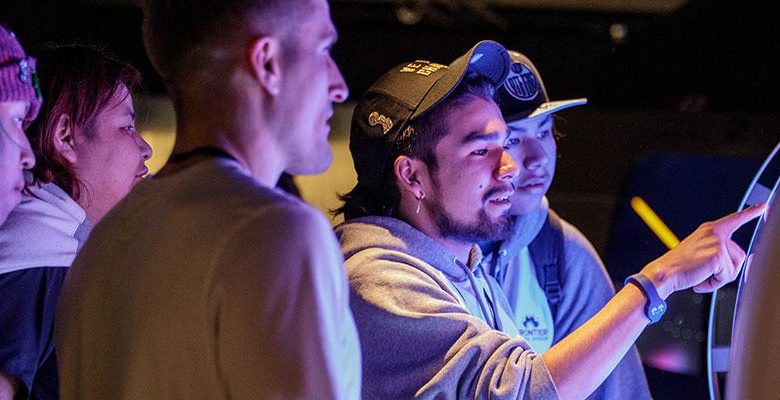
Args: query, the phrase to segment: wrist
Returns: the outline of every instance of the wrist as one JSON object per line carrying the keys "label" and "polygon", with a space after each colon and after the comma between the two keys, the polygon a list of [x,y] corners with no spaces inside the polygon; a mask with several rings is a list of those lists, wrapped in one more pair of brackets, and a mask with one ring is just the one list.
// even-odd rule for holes
{"label": "wrist", "polygon": [[650,280],[654,286],[660,298],[665,301],[674,291],[673,285],[670,284],[668,277],[663,268],[660,267],[657,263],[653,262],[648,265],[639,272]]}
{"label": "wrist", "polygon": [[645,315],[649,320],[651,324],[659,321],[666,311],[667,306],[664,300],[660,297],[654,284],[649,278],[642,273],[638,273],[628,277],[625,281],[625,285],[632,284],[641,290],[646,300],[644,308]]}

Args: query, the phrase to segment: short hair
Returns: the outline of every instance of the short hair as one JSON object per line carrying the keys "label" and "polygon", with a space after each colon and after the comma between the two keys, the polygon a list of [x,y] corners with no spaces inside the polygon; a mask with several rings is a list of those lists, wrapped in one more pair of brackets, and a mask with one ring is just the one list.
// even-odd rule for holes
{"label": "short hair", "polygon": [[256,18],[262,22],[264,32],[279,34],[294,30],[295,25],[288,20],[302,15],[310,8],[301,4],[291,4],[293,0],[139,0],[144,13],[143,33],[144,43],[149,59],[168,87],[176,86],[177,77],[185,70],[191,70],[199,65],[194,56],[206,56],[209,45],[225,39],[232,40],[230,34],[239,31]]}
{"label": "short hair", "polygon": [[100,48],[82,45],[54,45],[36,52],[42,95],[45,100],[38,118],[28,127],[27,134],[36,158],[36,164],[32,170],[35,182],[54,183],[75,199],[79,198],[82,184],[77,178],[72,164],[59,153],[55,146],[56,128],[58,121],[62,115],[68,115],[73,132],[90,140],[94,135],[95,124],[98,117],[114,99],[121,85],[126,86],[130,94],[141,85],[141,75],[138,70]]}
{"label": "short hair", "polygon": [[348,193],[339,195],[339,199],[344,202],[341,207],[330,213],[335,216],[343,213],[345,220],[373,215],[396,216],[401,197],[396,182],[394,171],[394,163],[398,156],[406,156],[423,161],[434,172],[438,166],[435,150],[438,143],[450,130],[449,122],[451,113],[479,98],[493,102],[495,88],[488,79],[479,75],[472,75],[466,77],[452,93],[438,104],[410,123],[410,129],[405,129],[396,140],[384,171],[381,186],[381,193],[372,193],[358,184]]}

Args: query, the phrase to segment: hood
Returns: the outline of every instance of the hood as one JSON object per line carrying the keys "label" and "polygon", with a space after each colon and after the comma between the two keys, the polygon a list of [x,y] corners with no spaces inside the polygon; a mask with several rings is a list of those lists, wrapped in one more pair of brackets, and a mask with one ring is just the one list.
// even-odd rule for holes
{"label": "hood", "polygon": [[405,222],[396,218],[380,216],[369,216],[348,221],[336,226],[335,231],[346,259],[364,250],[375,248],[401,252],[426,262],[447,276],[450,281],[459,282],[467,280],[467,276],[463,267],[459,265],[455,256],[442,246],[426,235]]}
{"label": "hood", "polygon": [[29,186],[22,196],[22,201],[11,213],[6,221],[0,228],[0,274],[36,267],[66,267],[70,266],[78,251],[86,240],[92,227],[86,218],[86,212],[66,193],[53,183]]}
{"label": "hood", "polygon": [[548,215],[549,205],[547,198],[544,197],[539,208],[531,213],[519,215],[516,218],[512,235],[501,243],[499,251],[526,247],[537,236],[544,224]]}

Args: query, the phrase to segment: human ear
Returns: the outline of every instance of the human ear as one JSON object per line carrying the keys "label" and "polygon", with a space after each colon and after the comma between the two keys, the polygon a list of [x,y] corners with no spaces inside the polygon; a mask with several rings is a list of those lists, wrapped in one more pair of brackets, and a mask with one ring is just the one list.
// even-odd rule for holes
{"label": "human ear", "polygon": [[72,164],[76,163],[77,157],[75,147],[74,130],[70,118],[68,114],[61,114],[57,119],[55,126],[53,137],[54,141],[54,147],[59,154]]}
{"label": "human ear", "polygon": [[422,176],[427,173],[427,166],[421,161],[405,156],[398,156],[394,162],[393,169],[399,188],[402,192],[407,192],[417,199],[425,198],[425,185],[424,187]]}
{"label": "human ear", "polygon": [[279,40],[271,36],[263,36],[254,40],[251,45],[249,51],[249,55],[252,68],[256,78],[262,87],[264,87],[268,93],[275,96],[279,94],[281,83],[281,69],[280,58],[282,51]]}

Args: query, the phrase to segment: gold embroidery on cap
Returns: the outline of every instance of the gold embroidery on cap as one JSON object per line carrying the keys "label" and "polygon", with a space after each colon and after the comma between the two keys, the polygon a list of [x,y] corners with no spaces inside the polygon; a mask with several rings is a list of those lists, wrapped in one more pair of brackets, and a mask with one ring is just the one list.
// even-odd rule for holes
{"label": "gold embroidery on cap", "polygon": [[386,134],[393,126],[393,121],[389,118],[374,111],[368,117],[368,121],[370,126],[382,125],[383,133]]}
{"label": "gold embroidery on cap", "polygon": [[449,68],[448,66],[423,60],[418,60],[409,64],[401,68],[400,72],[405,73],[415,73],[421,75],[428,76],[443,68]]}

